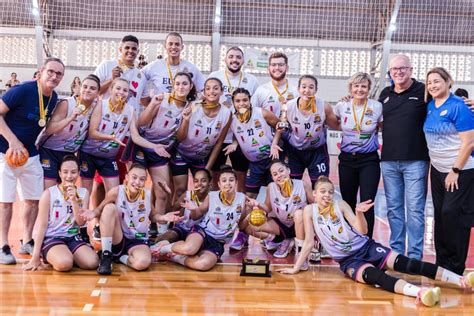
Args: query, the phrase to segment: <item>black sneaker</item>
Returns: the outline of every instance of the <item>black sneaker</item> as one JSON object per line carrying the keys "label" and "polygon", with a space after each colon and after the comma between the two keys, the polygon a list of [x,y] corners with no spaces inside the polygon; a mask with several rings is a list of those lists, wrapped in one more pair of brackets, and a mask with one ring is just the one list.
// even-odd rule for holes
{"label": "black sneaker", "polygon": [[97,241],[101,241],[101,236],[100,229],[99,225],[95,225],[93,229],[93,239]]}
{"label": "black sneaker", "polygon": [[157,224],[158,223],[154,222],[150,224],[149,229],[149,238],[156,238],[158,234],[158,229]]}
{"label": "black sneaker", "polygon": [[100,261],[99,266],[97,270],[98,274],[104,275],[108,275],[112,274],[113,255],[111,251],[106,250],[102,252]]}
{"label": "black sneaker", "polygon": [[82,240],[87,243],[90,243],[90,239],[88,234],[87,231],[87,227],[81,227],[80,230],[80,235]]}

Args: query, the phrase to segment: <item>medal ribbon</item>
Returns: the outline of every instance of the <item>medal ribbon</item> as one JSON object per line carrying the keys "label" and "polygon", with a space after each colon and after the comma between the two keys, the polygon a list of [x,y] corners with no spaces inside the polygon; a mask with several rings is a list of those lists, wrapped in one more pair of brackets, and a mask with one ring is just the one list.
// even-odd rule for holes
{"label": "medal ribbon", "polygon": [[289,197],[291,195],[292,189],[292,184],[291,179],[285,179],[282,188],[281,186],[281,191],[285,197]]}
{"label": "medal ribbon", "polygon": [[364,118],[368,102],[366,98],[364,105],[362,116],[361,117],[359,122],[357,119],[357,117],[355,105],[354,100],[352,103],[352,108],[353,116],[355,124],[355,128],[358,132],[359,133],[361,132],[361,128],[362,122]]}
{"label": "medal ribbon", "polygon": [[284,95],[287,91],[289,87],[289,84],[287,78],[286,80],[286,84],[285,88],[281,93],[278,88],[274,83],[272,80],[272,85],[277,93],[279,97],[279,101],[282,102],[283,99],[287,100],[286,99],[284,96]]}
{"label": "medal ribbon", "polygon": [[44,105],[43,96],[43,95],[39,80],[38,79],[37,84],[39,99],[39,111],[40,119],[39,121],[43,120],[44,124],[46,121],[46,117],[48,112],[48,108],[51,100],[52,98],[53,92],[51,92],[51,94],[48,100],[48,102],[45,109]]}
{"label": "medal ribbon", "polygon": [[248,122],[251,116],[252,110],[248,108],[246,112],[242,114],[239,112],[237,112],[237,116],[238,120],[242,123],[244,123]]}
{"label": "medal ribbon", "polygon": [[[170,64],[169,62],[169,58],[167,58],[167,68],[170,79],[171,85],[174,86],[174,76],[171,70]],[[179,71],[179,67],[180,61],[178,63],[178,68],[177,72]]]}
{"label": "medal ribbon", "polygon": [[336,213],[335,215],[334,207],[333,203],[330,203],[329,206],[328,206],[322,210],[319,210],[319,208],[318,208],[319,214],[323,216],[328,213],[330,214],[331,220],[335,221],[337,218]]}
{"label": "medal ribbon", "polygon": [[230,199],[228,200],[226,197],[224,192],[220,191],[219,193],[221,201],[226,205],[228,206],[232,205],[232,202],[233,204],[235,197],[235,193],[234,196]]}
{"label": "medal ribbon", "polygon": [[[227,70],[224,71],[225,75],[228,85],[229,93],[232,94],[234,90],[234,88],[231,83],[229,78]],[[238,82],[237,88],[239,88],[243,78],[243,73],[242,71],[238,72],[240,73],[239,84]]]}
{"label": "medal ribbon", "polygon": [[317,113],[317,110],[315,98],[313,95],[311,98],[310,96],[308,103],[304,106],[303,107],[300,101],[300,106],[301,110],[308,111],[312,110],[310,111],[313,113]]}

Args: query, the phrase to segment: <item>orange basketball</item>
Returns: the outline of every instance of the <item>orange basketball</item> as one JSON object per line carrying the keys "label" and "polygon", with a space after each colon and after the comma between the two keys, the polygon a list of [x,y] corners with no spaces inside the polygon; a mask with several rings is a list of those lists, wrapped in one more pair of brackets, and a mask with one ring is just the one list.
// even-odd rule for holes
{"label": "orange basketball", "polygon": [[23,166],[28,161],[29,155],[27,150],[23,148],[19,155],[13,155],[13,152],[10,147],[6,152],[5,157],[6,161],[9,166],[13,168],[17,168]]}

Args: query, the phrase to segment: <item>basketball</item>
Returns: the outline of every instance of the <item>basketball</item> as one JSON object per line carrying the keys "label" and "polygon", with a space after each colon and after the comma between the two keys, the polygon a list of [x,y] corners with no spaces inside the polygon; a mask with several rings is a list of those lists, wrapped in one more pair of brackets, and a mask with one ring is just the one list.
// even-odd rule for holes
{"label": "basketball", "polygon": [[262,225],[266,222],[266,213],[261,209],[255,209],[251,211],[249,218],[249,223],[254,226],[258,227]]}
{"label": "basketball", "polygon": [[19,155],[14,156],[12,151],[10,147],[6,152],[5,157],[6,161],[9,166],[13,168],[17,168],[23,166],[28,161],[29,155],[27,150],[25,149],[22,150]]}

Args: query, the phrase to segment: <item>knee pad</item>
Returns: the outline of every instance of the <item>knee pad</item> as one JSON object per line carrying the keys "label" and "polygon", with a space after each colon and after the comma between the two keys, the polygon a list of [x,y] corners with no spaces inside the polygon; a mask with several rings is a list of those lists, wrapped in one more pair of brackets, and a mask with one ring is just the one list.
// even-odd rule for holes
{"label": "knee pad", "polygon": [[388,275],[381,270],[377,268],[373,267],[367,267],[362,274],[363,279],[366,284],[375,285],[379,286],[385,290],[390,292],[395,293],[395,285],[398,279],[389,275]]}
{"label": "knee pad", "polygon": [[415,275],[421,275],[435,280],[438,266],[434,264],[417,260],[415,259],[411,259],[407,257],[402,255],[398,255],[394,263],[394,270],[400,272]]}

